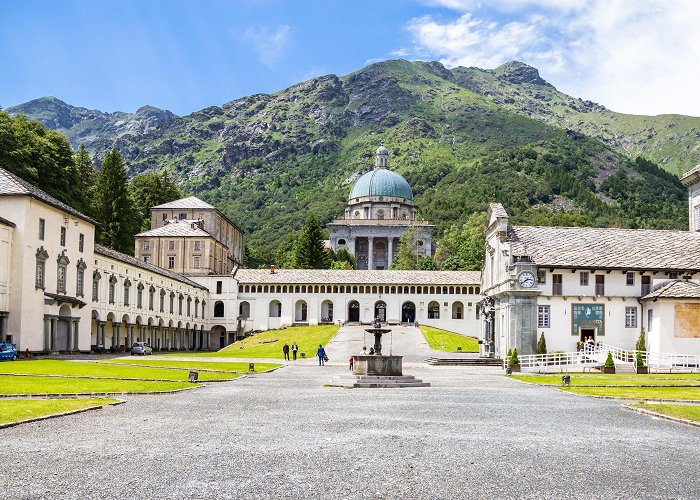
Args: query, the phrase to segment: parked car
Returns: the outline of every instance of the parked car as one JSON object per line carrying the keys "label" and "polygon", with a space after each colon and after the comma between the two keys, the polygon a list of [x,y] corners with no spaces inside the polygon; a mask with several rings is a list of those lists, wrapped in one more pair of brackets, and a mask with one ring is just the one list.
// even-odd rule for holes
{"label": "parked car", "polygon": [[134,342],[131,348],[131,355],[139,354],[140,355],[146,355],[154,353],[152,349],[146,342]]}
{"label": "parked car", "polygon": [[0,360],[9,360],[13,361],[17,359],[17,349],[15,344],[4,342],[0,342]]}

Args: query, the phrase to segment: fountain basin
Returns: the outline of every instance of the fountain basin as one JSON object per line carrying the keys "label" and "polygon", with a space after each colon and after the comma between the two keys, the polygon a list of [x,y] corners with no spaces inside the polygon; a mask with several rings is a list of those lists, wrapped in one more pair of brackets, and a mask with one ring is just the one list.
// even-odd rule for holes
{"label": "fountain basin", "polygon": [[353,375],[397,376],[402,376],[402,356],[367,355],[353,355]]}

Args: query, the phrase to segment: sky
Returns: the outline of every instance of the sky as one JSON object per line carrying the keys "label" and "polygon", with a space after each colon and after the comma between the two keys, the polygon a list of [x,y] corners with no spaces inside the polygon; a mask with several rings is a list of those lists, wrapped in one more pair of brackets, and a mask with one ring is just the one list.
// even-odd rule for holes
{"label": "sky", "polygon": [[50,94],[73,105],[102,110],[132,112],[147,103],[182,115],[251,94],[275,92],[312,77],[328,74],[346,75],[374,62],[390,59],[438,60],[448,67],[473,66],[489,69],[515,59],[538,68],[542,77],[565,93],[600,103],[617,112],[652,115],[670,113],[700,116],[699,84],[700,75],[700,0],[199,0],[42,0],[1,0],[0,5],[0,106],[6,107]]}

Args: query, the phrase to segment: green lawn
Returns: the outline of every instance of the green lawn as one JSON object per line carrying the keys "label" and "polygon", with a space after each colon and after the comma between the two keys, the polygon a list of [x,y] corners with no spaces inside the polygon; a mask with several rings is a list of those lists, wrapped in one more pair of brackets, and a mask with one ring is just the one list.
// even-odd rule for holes
{"label": "green lawn", "polygon": [[[136,360],[127,358],[125,359],[112,359],[102,363],[109,364],[115,363],[122,364],[129,364],[150,367],[155,367],[176,368],[192,370],[212,370],[231,373],[248,373],[250,365],[246,362],[189,361],[171,360],[154,360],[146,358]],[[256,372],[264,372],[282,366],[274,363],[256,363],[254,367]],[[200,380],[204,374],[200,373]]]}
{"label": "green lawn", "polygon": [[[158,380],[187,381],[188,372],[183,370],[113,365],[100,363],[54,360],[31,360],[0,363],[0,374],[58,375],[69,376],[86,376],[115,379],[128,378]],[[237,377],[231,374],[224,373],[200,372],[199,377],[201,381],[222,380],[230,380]]]}
{"label": "green lawn", "polygon": [[41,376],[22,376],[0,375],[0,394],[74,394],[107,393],[119,394],[128,392],[137,393],[146,393],[164,391],[169,391],[196,386],[197,384],[185,382],[167,381],[153,381],[73,378],[60,378]]}
{"label": "green lawn", "polygon": [[6,424],[51,415],[98,406],[104,406],[117,400],[106,398],[79,398],[77,399],[4,399],[0,400],[0,424]]}
{"label": "green lawn", "polygon": [[578,394],[593,396],[605,396],[623,399],[650,400],[668,400],[691,401],[700,401],[700,387],[571,387],[562,389],[562,390]]}
{"label": "green lawn", "polygon": [[656,404],[651,405],[645,404],[640,404],[636,405],[631,405],[632,407],[645,409],[665,415],[697,422],[700,422],[700,406],[688,405]]}
{"label": "green lawn", "polygon": [[[445,346],[444,352],[479,352],[478,340],[472,337],[468,337],[455,333],[427,326],[420,325],[419,327],[426,341],[429,345],[431,349],[438,350],[442,350],[443,342]],[[461,351],[456,350],[461,347]]]}
{"label": "green lawn", "polygon": [[[617,375],[605,374],[571,374],[571,386],[576,387],[585,387],[590,386],[594,387],[607,386],[632,386],[636,387],[643,386],[700,386],[700,374],[659,375],[655,374],[649,375],[621,374]],[[561,386],[561,375],[513,375],[512,378],[531,383],[543,385]]]}
{"label": "green lawn", "polygon": [[315,356],[319,344],[325,346],[335,335],[339,329],[339,325],[319,325],[317,326],[300,326],[277,330],[271,330],[259,333],[240,341],[236,342],[217,352],[184,352],[165,355],[175,357],[217,357],[240,358],[284,358],[282,348],[285,342],[291,346],[295,340],[299,347],[299,353],[305,352],[307,358]]}

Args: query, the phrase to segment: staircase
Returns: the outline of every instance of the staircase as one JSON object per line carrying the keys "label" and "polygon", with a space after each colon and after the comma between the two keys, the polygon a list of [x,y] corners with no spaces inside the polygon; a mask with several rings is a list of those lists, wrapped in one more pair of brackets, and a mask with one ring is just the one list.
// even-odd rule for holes
{"label": "staircase", "polygon": [[460,358],[447,358],[429,357],[423,361],[432,366],[466,366],[489,367],[502,367],[502,360],[497,358],[468,357]]}
{"label": "staircase", "polygon": [[395,388],[418,387],[430,387],[430,383],[425,382],[410,375],[392,376],[353,375],[342,375],[327,385],[335,387],[356,388]]}

